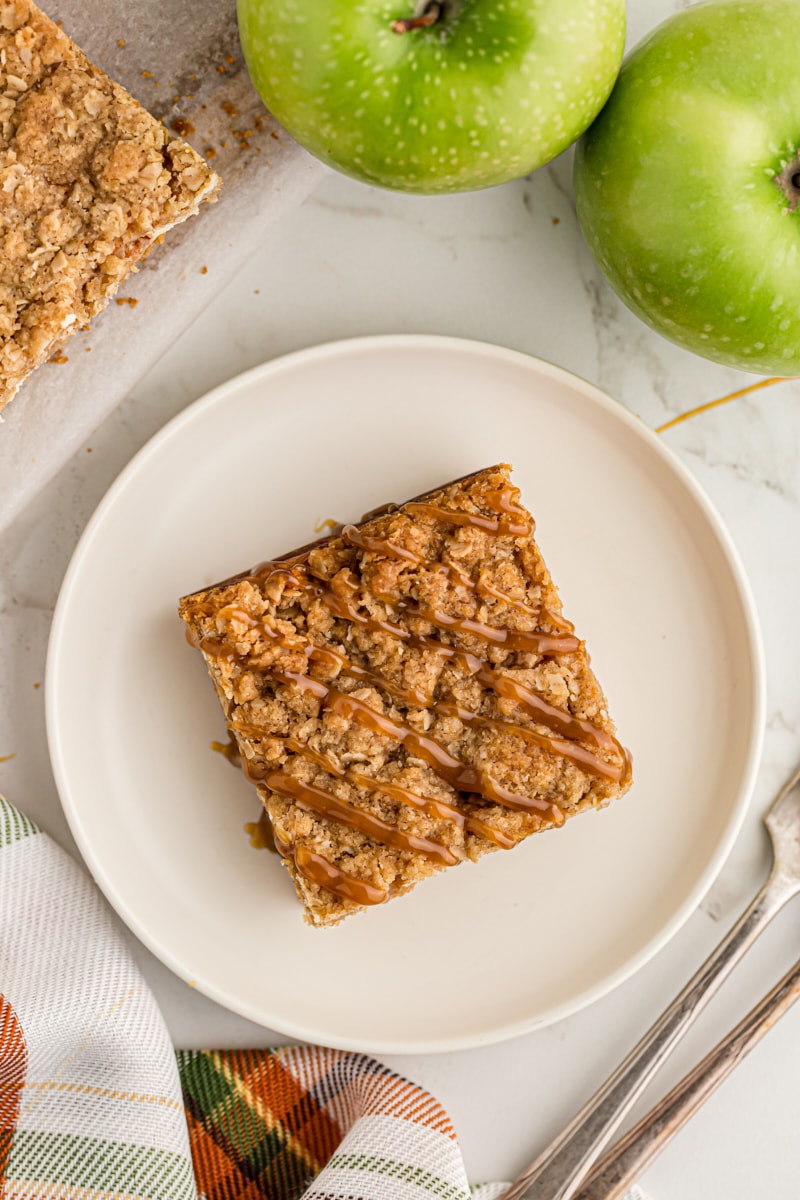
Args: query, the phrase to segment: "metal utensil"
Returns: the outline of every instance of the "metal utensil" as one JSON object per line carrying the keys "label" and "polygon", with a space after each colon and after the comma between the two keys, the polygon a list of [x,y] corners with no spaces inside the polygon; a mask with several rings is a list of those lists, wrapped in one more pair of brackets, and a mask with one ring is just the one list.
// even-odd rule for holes
{"label": "metal utensil", "polygon": [[782,979],[693,1070],[689,1073],[635,1126],[609,1150],[592,1171],[576,1200],[619,1200],[685,1124],[747,1054],[800,997],[800,960]]}
{"label": "metal utensil", "polygon": [[718,947],[611,1076],[543,1153],[523,1172],[504,1195],[503,1200],[572,1200],[627,1113],[700,1012],[778,911],[800,891],[800,769],[781,790],[765,819],[773,850],[772,869],[766,883]]}

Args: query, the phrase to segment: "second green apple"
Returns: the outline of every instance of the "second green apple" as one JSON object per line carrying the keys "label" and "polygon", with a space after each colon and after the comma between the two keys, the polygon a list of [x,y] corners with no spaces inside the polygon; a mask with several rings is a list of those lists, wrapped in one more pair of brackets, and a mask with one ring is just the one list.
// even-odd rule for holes
{"label": "second green apple", "polygon": [[800,73],[797,68],[800,35],[799,0],[714,0],[692,5],[664,22],[627,58],[609,102],[577,148],[574,186],[580,223],[589,246],[608,280],[633,311],[666,337],[703,356],[749,371],[782,376],[800,374]]}
{"label": "second green apple", "polygon": [[414,0],[238,0],[240,34],[250,76],[269,109],[296,140],[325,162],[367,183],[408,192],[448,193],[492,186],[523,176],[554,158],[582,133],[602,108],[619,70],[625,38],[625,0],[425,0],[415,5]]}

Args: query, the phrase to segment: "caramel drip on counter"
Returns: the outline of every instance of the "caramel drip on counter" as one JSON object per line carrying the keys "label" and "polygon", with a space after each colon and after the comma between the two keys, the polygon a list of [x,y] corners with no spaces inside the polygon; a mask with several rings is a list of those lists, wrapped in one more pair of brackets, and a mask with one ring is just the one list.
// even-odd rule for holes
{"label": "caramel drip on counter", "polygon": [[665,422],[654,428],[655,433],[660,434],[693,417],[704,413],[731,401],[777,383],[786,381],[786,377],[771,377],[762,379],[755,383],[693,408]]}
{"label": "caramel drip on counter", "polygon": [[421,855],[443,866],[453,866],[460,860],[445,845],[426,838],[410,834],[357,807],[337,797],[330,791],[302,781],[278,769],[265,775],[263,781],[272,790],[295,799],[298,803],[324,817],[335,821],[364,834],[380,844]]}
{"label": "caramel drip on counter", "polygon": [[291,846],[276,838],[276,848],[283,858],[291,858],[298,872],[311,883],[334,894],[340,898],[362,906],[372,906],[384,903],[389,897],[389,893],[367,882],[346,874],[325,858],[302,844]]}

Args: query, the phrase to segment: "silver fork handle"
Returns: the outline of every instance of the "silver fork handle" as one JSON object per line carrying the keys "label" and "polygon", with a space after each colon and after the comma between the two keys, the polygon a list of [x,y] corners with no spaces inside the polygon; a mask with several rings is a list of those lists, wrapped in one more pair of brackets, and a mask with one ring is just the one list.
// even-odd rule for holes
{"label": "silver fork handle", "polygon": [[669,1007],[663,1013],[621,1064],[555,1140],[519,1177],[501,1200],[572,1200],[627,1113],[689,1027],[772,918],[798,892],[797,882],[774,870],[763,888],[731,930]]}
{"label": "silver fork handle", "polygon": [[744,1057],[800,997],[800,960],[783,978],[712,1051],[635,1126],[609,1150],[592,1171],[586,1185],[580,1190],[577,1200],[620,1200],[629,1188]]}

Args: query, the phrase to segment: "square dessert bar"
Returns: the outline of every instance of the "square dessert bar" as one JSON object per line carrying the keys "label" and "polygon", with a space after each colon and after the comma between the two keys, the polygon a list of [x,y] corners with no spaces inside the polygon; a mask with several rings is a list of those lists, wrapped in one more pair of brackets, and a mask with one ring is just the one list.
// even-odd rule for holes
{"label": "square dessert bar", "polygon": [[360,909],[402,895],[427,876],[492,851],[511,849],[525,838],[623,794],[631,782],[630,758],[619,742],[585,648],[562,613],[560,599],[534,540],[534,525],[504,464],[459,480],[404,505],[388,507],[306,548],[185,598],[179,603],[188,638],[206,660],[247,778],[255,784],[309,924],[332,925]]}
{"label": "square dessert bar", "polygon": [[0,411],[29,374],[65,342],[67,338],[103,308],[124,279],[163,233],[192,214],[217,188],[220,180],[188,145],[174,137],[117,84],[96,68],[64,33],[29,0],[5,0],[0,6]]}

